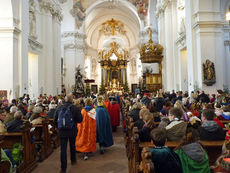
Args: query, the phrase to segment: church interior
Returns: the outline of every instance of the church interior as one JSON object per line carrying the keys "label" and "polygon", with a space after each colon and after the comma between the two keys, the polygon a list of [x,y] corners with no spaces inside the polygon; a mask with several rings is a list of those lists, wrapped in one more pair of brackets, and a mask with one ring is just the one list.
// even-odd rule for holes
{"label": "church interior", "polygon": [[[25,173],[56,172],[60,169],[59,157],[62,157],[62,143],[59,138],[59,130],[55,123],[55,115],[59,117],[57,108],[69,99],[68,94],[72,92],[75,105],[81,107],[81,113],[83,117],[82,109],[86,110],[88,117],[88,106],[94,105],[90,110],[95,108],[96,114],[99,102],[98,98],[103,95],[104,105],[110,117],[114,145],[104,153],[102,146],[98,144],[99,151],[77,153],[77,166],[68,166],[67,172],[86,172],[121,173],[154,172],[152,167],[156,167],[154,160],[152,147],[159,147],[154,142],[162,131],[152,131],[147,135],[152,144],[142,141],[140,129],[135,129],[135,117],[132,110],[139,109],[136,121],[141,120],[145,127],[151,128],[167,123],[164,127],[167,137],[166,144],[169,148],[174,149],[180,161],[182,172],[194,172],[184,166],[187,162],[192,163],[191,159],[186,161],[182,154],[186,153],[185,148],[185,143],[178,145],[178,141],[170,140],[168,132],[174,122],[178,120],[177,113],[174,109],[179,101],[183,114],[179,119],[185,123],[187,128],[185,136],[189,128],[187,124],[199,121],[201,127],[215,119],[223,125],[224,137],[219,140],[205,140],[201,138],[203,131],[199,131],[201,141],[206,152],[203,157],[208,157],[208,168],[203,166],[200,172],[220,171],[224,173],[230,171],[230,146],[229,136],[230,118],[230,0],[5,0],[1,0],[0,6],[0,121],[4,122],[9,112],[15,118],[20,110],[24,115],[24,124],[21,132],[2,132],[0,124],[0,147],[2,151],[17,142],[22,144],[22,161],[14,167],[14,163],[5,163],[0,155],[0,171]],[[32,124],[30,119],[33,114],[41,117],[41,124]],[[53,101],[57,107],[50,118],[45,117],[51,109]],[[113,126],[113,114],[118,110],[119,117],[114,119],[120,125]],[[221,153],[223,144],[227,148],[224,156]],[[155,172],[164,173],[163,169],[155,168]],[[87,97],[92,99],[91,105],[87,105]],[[112,110],[113,105],[119,103],[119,108]],[[155,125],[149,123],[150,113]],[[41,103],[42,110],[35,109]],[[13,106],[17,106],[12,114],[11,110]],[[179,129],[183,129],[182,123],[177,123],[181,125]],[[142,108],[145,112],[140,116]],[[29,142],[34,140],[34,146]],[[63,166],[61,172],[66,172]],[[223,157],[217,161],[219,155]],[[213,112],[213,118],[209,119]],[[8,128],[7,122],[4,127]]]}

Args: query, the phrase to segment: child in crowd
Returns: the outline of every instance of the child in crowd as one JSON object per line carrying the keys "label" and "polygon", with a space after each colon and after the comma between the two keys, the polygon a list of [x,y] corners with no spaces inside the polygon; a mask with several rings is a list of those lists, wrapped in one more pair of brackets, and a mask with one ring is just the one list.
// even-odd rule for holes
{"label": "child in crowd", "polygon": [[171,141],[177,141],[181,140],[184,136],[186,131],[187,125],[182,119],[183,113],[181,109],[179,108],[171,108],[169,111],[169,115],[168,117],[170,121],[169,125],[165,127],[167,128],[166,129],[167,139]]}
{"label": "child in crowd", "polygon": [[144,124],[143,128],[138,131],[140,140],[142,142],[150,142],[151,140],[150,134],[151,130],[155,128],[155,126],[156,128],[155,123],[153,119],[153,115],[149,112],[149,113],[143,115],[143,120],[145,124]]}
{"label": "child in crowd", "polygon": [[145,108],[142,108],[139,113],[139,119],[134,123],[134,127],[137,127],[139,131],[141,129],[142,129],[145,123],[143,120],[144,115],[145,116],[148,116],[150,113],[149,109]]}
{"label": "child in crowd", "polygon": [[198,119],[197,122],[192,122],[194,123],[193,125],[189,123],[188,126],[185,138],[181,145],[175,149],[175,153],[179,156],[182,166],[183,170],[184,173],[210,173],[209,162],[207,153],[205,151],[202,146],[198,141],[199,141],[199,131],[197,127],[199,127],[200,122]]}
{"label": "child in crowd", "polygon": [[150,148],[150,150],[152,154],[152,161],[154,165],[155,172],[158,173],[168,173],[166,172],[175,173],[182,173],[182,168],[181,163],[179,158],[174,151],[169,148],[165,146],[166,138],[166,133],[165,129],[155,128],[157,129],[152,130],[151,134],[151,138],[153,143],[155,146],[155,148]]}

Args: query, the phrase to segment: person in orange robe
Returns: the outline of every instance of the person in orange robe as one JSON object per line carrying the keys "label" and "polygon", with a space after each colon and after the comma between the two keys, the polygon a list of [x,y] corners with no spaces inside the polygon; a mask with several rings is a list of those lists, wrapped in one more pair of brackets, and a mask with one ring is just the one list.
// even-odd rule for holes
{"label": "person in orange robe", "polygon": [[88,97],[85,101],[85,105],[86,105],[82,110],[81,112],[83,119],[82,123],[81,123],[77,125],[78,129],[78,132],[75,144],[76,148],[76,151],[83,152],[84,154],[84,160],[87,160],[88,158],[88,153],[90,152],[94,152],[96,149],[96,113],[95,109],[91,106],[92,104],[92,100],[89,98]]}

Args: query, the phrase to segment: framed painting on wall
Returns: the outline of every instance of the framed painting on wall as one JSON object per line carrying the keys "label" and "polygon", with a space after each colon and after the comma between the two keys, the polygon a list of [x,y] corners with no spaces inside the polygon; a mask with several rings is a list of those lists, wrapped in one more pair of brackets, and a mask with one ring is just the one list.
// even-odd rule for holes
{"label": "framed painting on wall", "polygon": [[7,90],[0,90],[0,98],[8,97],[7,96]]}

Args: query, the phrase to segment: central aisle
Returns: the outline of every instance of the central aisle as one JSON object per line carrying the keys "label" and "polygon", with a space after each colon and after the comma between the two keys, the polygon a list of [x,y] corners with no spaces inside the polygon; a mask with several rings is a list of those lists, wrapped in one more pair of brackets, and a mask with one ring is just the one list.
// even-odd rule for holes
{"label": "central aisle", "polygon": [[[97,151],[93,153],[89,154],[89,160],[85,161],[83,160],[83,156],[81,153],[77,153],[77,164],[73,166],[71,165],[70,160],[71,159],[68,160],[67,173],[128,173],[128,163],[126,155],[125,147],[124,142],[124,134],[120,126],[117,131],[118,132],[113,133],[114,144],[111,148],[106,148],[104,155],[99,154],[99,147],[97,144]],[[60,170],[60,148],[57,148],[51,155],[51,156],[42,162],[37,164],[38,165],[33,172],[34,173],[58,173]],[[68,152],[68,154],[68,159],[70,156]],[[68,150],[69,152],[69,147]]]}

